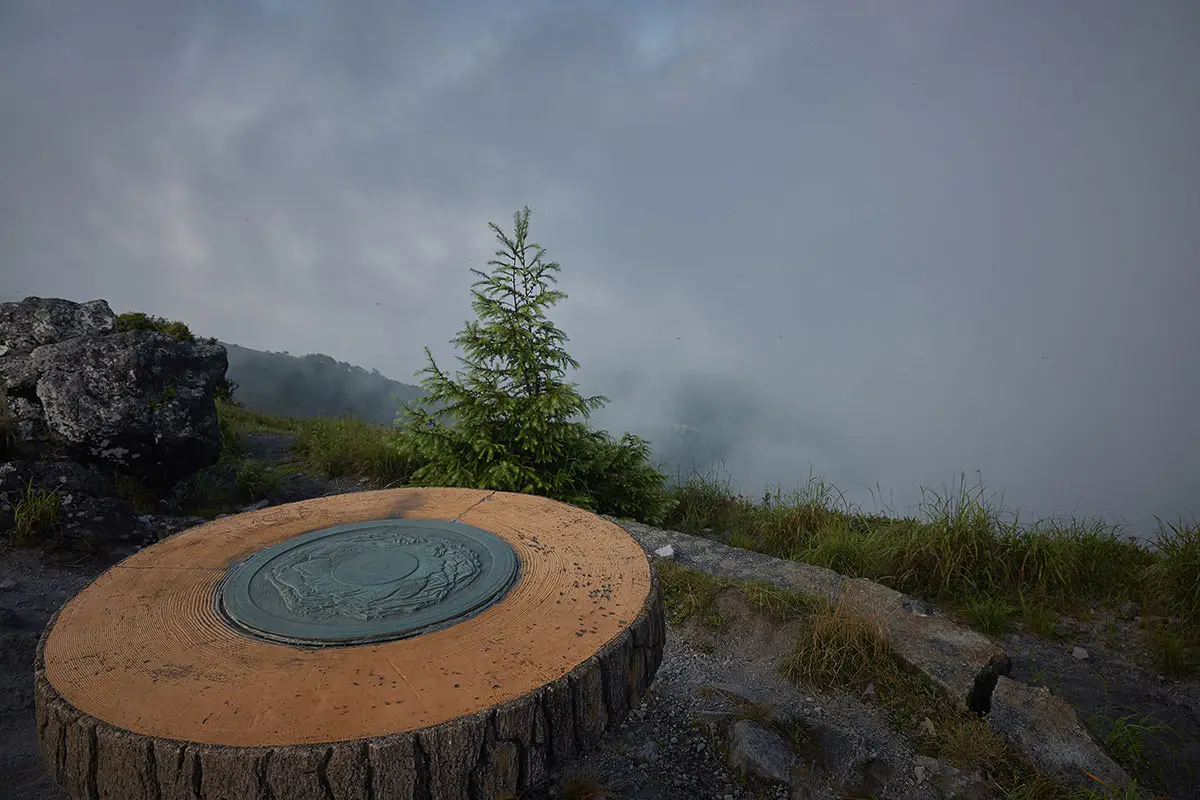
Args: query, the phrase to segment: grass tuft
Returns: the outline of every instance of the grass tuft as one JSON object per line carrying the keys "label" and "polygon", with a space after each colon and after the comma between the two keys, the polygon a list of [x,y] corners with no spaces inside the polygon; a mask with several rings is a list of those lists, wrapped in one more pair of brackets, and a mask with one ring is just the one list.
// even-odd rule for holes
{"label": "grass tuft", "polygon": [[1006,632],[1014,615],[1020,609],[1000,598],[988,595],[983,595],[978,598],[965,601],[963,611],[969,623],[981,631],[990,635],[1000,635]]}
{"label": "grass tuft", "polygon": [[282,481],[282,475],[280,471],[256,460],[243,460],[237,466],[235,472],[235,480],[239,500],[247,502],[271,498],[280,488]]}
{"label": "grass tuft", "polygon": [[412,465],[398,454],[394,444],[399,433],[393,429],[378,427],[353,418],[311,420],[303,422],[297,430],[294,451],[308,465],[327,478],[349,475],[369,477],[381,484],[400,485],[406,481],[414,470]]}
{"label": "grass tuft", "polygon": [[1165,523],[1158,519],[1159,529],[1156,536],[1155,547],[1161,557],[1150,564],[1145,571],[1153,593],[1168,612],[1181,618],[1189,625],[1200,628],[1200,522],[1194,521],[1189,525],[1180,520],[1178,524]]}
{"label": "grass tuft", "polygon": [[1169,677],[1182,679],[1200,675],[1200,634],[1190,630],[1180,630],[1164,624],[1158,624],[1151,627],[1146,636],[1146,642],[1155,660],[1155,665],[1161,673]]}
{"label": "grass tuft", "polygon": [[668,559],[656,558],[656,568],[658,572],[665,609],[671,622],[678,625],[694,618],[707,627],[722,629],[726,623],[715,602],[720,592],[734,584],[702,572],[685,568]]}
{"label": "grass tuft", "polygon": [[841,688],[852,687],[860,691],[869,682],[892,667],[891,657],[881,622],[854,615],[846,611],[841,604],[835,606],[825,603],[812,614],[809,633],[799,638],[792,651],[781,664],[781,671],[792,682],[814,685],[819,688]]}
{"label": "grass tuft", "polygon": [[14,507],[14,516],[15,526],[11,534],[13,544],[20,546],[29,546],[42,543],[47,535],[60,530],[62,503],[60,496],[54,491],[43,489],[33,490],[31,479],[27,484],[22,496]]}
{"label": "grass tuft", "polygon": [[763,612],[776,621],[787,621],[810,613],[819,607],[820,599],[800,591],[785,589],[763,581],[755,581],[742,584],[741,590],[751,608]]}

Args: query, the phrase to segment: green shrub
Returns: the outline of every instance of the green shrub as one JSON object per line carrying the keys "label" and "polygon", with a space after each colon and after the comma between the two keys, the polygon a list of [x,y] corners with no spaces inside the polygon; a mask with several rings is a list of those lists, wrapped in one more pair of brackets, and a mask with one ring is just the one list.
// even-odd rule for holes
{"label": "green shrub", "polygon": [[244,460],[239,463],[235,471],[235,480],[240,501],[254,501],[272,498],[280,488],[282,481],[282,476],[274,469],[260,461],[250,460]]}
{"label": "green shrub", "polygon": [[214,400],[234,406],[239,406],[242,404],[234,399],[234,394],[238,387],[237,383],[231,381],[226,377],[219,383],[214,391]]}
{"label": "green shrub", "polygon": [[182,481],[180,503],[182,514],[211,518],[228,510],[234,501],[229,488],[223,480],[218,468],[210,467],[197,471]]}
{"label": "green shrub", "polygon": [[245,431],[237,416],[231,413],[229,404],[218,401],[216,405],[221,444],[221,459],[228,461],[239,459],[244,455],[246,450],[245,439]]}
{"label": "green shrub", "polygon": [[195,337],[185,323],[148,315],[140,312],[128,312],[117,316],[117,331],[145,331],[161,333],[172,337],[180,341],[194,342]]}

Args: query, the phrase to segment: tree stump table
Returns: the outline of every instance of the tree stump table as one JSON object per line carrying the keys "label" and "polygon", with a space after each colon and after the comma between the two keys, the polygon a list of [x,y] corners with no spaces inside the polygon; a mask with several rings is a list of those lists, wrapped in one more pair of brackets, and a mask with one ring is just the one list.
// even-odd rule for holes
{"label": "tree stump table", "polygon": [[37,733],[52,778],[74,798],[185,800],[429,798],[493,800],[544,782],[552,769],[591,748],[642,699],[661,659],[665,627],[656,574],[646,551],[621,528],[575,507],[529,495],[461,489],[397,489],[325,497],[215,520],[171,537],[120,562],[60,609],[41,636],[35,662]]}

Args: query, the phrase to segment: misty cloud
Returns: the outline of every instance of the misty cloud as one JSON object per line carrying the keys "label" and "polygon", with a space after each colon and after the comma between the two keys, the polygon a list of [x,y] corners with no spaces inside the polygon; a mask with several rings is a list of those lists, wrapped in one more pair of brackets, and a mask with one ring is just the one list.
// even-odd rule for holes
{"label": "misty cloud", "polygon": [[1200,9],[1188,3],[1066,2],[622,3],[318,2],[15,2],[0,10],[0,152],[0,299],[54,295],[184,319],[197,331],[252,348],[324,353],[410,383],[428,344],[441,364],[454,364],[450,340],[471,316],[469,267],[484,268],[496,247],[488,221],[510,230],[514,211],[532,206],[531,237],[564,266],[559,287],[570,296],[551,315],[569,336],[584,390],[613,397],[596,424],[663,437],[679,423],[699,429],[746,493],[804,483],[811,466],[863,503],[876,483],[906,513],[928,486],[980,469],[985,483],[1034,516],[1075,513],[1127,520],[1138,527],[1199,512],[1200,314],[1200,247],[1200,103]]}

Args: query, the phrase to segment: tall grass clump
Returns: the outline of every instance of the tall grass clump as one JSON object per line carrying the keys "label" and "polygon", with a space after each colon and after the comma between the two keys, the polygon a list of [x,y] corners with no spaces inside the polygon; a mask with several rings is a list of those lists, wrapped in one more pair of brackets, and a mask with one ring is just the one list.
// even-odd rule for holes
{"label": "tall grass clump", "polygon": [[969,597],[991,590],[999,553],[999,538],[1009,527],[1001,518],[999,509],[984,497],[983,483],[969,488],[963,475],[956,490],[948,490],[942,495],[924,486],[920,508],[923,516],[922,524],[910,526],[887,543],[887,551],[895,587],[909,593],[933,597]]}
{"label": "tall grass clump", "polygon": [[42,537],[60,530],[62,507],[61,497],[54,491],[43,489],[33,490],[32,478],[27,484],[21,498],[15,505],[13,511],[15,526],[11,534],[13,544],[21,547],[41,543]]}
{"label": "tall grass clump", "polygon": [[813,685],[820,688],[849,687],[860,690],[868,683],[893,670],[894,665],[881,621],[848,613],[842,605],[824,603],[811,615],[809,632],[797,640],[791,652],[781,663],[780,669],[784,676],[796,683]]}
{"label": "tall grass clump", "polygon": [[401,454],[396,445],[399,435],[396,431],[372,425],[360,419],[347,417],[306,420],[296,430],[293,451],[302,461],[327,478],[351,475],[368,477],[382,484],[398,485],[406,481],[413,472],[413,462]]}
{"label": "tall grass clump", "polygon": [[723,480],[718,472],[707,474],[695,472],[682,481],[678,475],[669,491],[675,503],[663,522],[666,527],[691,534],[697,534],[707,530],[719,532],[741,530],[751,526],[756,512],[754,505],[745,498],[733,492],[731,479],[727,475]]}
{"label": "tall grass clump", "polygon": [[916,518],[866,514],[849,504],[833,486],[810,474],[807,486],[789,495],[767,491],[759,503],[734,492],[729,478],[695,474],[670,489],[677,504],[666,520],[667,527],[694,534],[709,530],[726,533],[730,545],[830,568],[843,574],[875,580],[904,592],[959,608],[975,626],[999,633],[1018,615],[1044,636],[1052,630],[1058,612],[1074,612],[1084,603],[1097,602],[1110,607],[1133,599],[1183,621],[1184,634],[1161,636],[1163,662],[1178,666],[1192,663],[1193,642],[1200,642],[1200,524],[1162,523],[1154,549],[1122,533],[1120,527],[1089,519],[1043,520],[1024,526],[985,490],[981,480],[972,486],[963,474],[955,485],[940,492],[924,487]]}
{"label": "tall grass clump", "polygon": [[1181,519],[1176,525],[1158,520],[1159,529],[1156,536],[1155,547],[1159,558],[1145,568],[1147,592],[1171,614],[1180,618],[1190,628],[1200,631],[1200,520],[1186,525]]}

